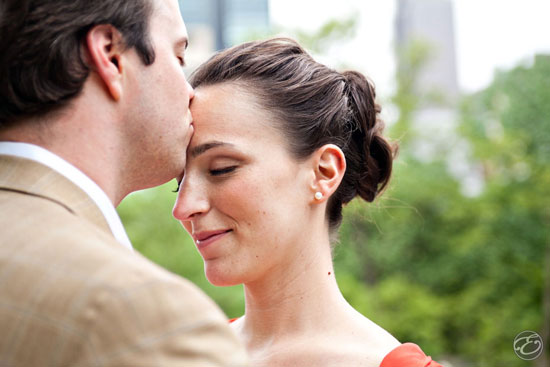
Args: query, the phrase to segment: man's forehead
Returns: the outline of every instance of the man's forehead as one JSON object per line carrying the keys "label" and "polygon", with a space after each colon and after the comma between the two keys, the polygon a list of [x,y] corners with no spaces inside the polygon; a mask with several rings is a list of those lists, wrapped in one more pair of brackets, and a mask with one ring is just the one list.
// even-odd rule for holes
{"label": "man's forehead", "polygon": [[184,27],[184,25],[180,10],[178,0],[151,0],[153,7],[153,19],[157,19],[159,23],[167,25],[167,23],[172,27],[177,25]]}
{"label": "man's forehead", "polygon": [[182,18],[177,0],[151,0],[154,5],[154,9],[152,14],[150,26],[151,32],[154,38],[159,36],[165,39],[170,39],[178,48],[183,47],[185,50],[187,41],[187,31],[184,22]]}

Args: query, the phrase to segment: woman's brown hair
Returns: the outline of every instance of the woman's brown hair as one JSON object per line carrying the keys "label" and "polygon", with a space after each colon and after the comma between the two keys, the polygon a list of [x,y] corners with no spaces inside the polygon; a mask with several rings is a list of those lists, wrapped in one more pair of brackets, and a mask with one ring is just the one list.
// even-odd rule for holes
{"label": "woman's brown hair", "polygon": [[391,174],[395,148],[381,135],[385,124],[379,117],[380,107],[375,101],[375,89],[372,83],[360,73],[353,71],[340,73],[317,62],[295,41],[285,38],[275,38],[270,40],[250,42],[219,52],[195,71],[189,80],[194,88],[229,82],[234,82],[252,90],[266,109],[272,112],[281,123],[279,127],[289,143],[290,150],[297,159],[304,159],[324,145],[331,143],[340,147],[345,154],[347,166],[342,182],[328,202],[327,216],[331,230],[337,229],[342,219],[342,206],[358,196],[369,202],[373,201],[388,184]]}

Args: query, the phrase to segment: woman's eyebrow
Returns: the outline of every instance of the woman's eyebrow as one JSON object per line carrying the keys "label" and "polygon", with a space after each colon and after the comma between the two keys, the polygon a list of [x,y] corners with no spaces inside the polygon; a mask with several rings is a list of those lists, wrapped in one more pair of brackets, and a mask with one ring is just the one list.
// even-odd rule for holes
{"label": "woman's eyebrow", "polygon": [[204,153],[210,149],[216,148],[222,146],[232,146],[234,145],[229,143],[218,141],[211,141],[213,142],[209,142],[193,147],[191,150],[191,157],[195,158],[200,155]]}

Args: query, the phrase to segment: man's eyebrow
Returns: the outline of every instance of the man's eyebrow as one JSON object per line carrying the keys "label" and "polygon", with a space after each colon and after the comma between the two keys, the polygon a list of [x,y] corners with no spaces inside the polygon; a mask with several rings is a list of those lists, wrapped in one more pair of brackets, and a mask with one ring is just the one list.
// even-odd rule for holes
{"label": "man's eyebrow", "polygon": [[219,141],[211,141],[213,142],[209,142],[196,146],[191,149],[191,157],[195,158],[196,157],[202,154],[211,149],[222,146],[233,146],[233,144],[223,142]]}

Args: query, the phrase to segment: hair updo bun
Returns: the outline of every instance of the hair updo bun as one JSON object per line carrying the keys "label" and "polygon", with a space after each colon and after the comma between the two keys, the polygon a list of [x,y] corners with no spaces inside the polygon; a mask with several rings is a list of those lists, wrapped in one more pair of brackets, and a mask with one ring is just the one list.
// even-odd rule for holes
{"label": "hair updo bun", "polygon": [[350,176],[350,184],[355,183],[357,190],[357,194],[367,201],[372,202],[381,191],[386,187],[389,182],[395,150],[382,135],[385,125],[379,117],[381,106],[375,102],[376,95],[374,85],[360,73],[353,71],[347,71],[342,74],[346,79],[346,95],[348,99],[348,105],[351,113],[350,118],[356,127],[351,137],[349,153],[346,157],[348,164],[352,164],[354,168],[350,174],[357,174]]}
{"label": "hair updo bun", "polygon": [[337,72],[317,62],[295,41],[285,38],[276,38],[263,41],[250,42],[219,52],[198,68],[189,80],[193,87],[229,82],[237,82],[255,93],[264,107],[275,115],[280,123],[280,130],[286,137],[291,151],[297,159],[305,159],[323,145],[331,143],[340,147],[345,154],[347,166],[342,182],[328,202],[327,216],[331,230],[335,230],[342,221],[342,206],[358,196],[369,202],[373,201],[389,183],[395,150],[382,135],[384,124],[379,117],[380,107],[375,101],[375,90],[373,84],[356,71]]}

